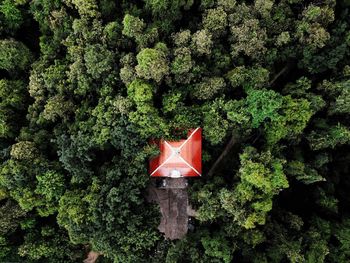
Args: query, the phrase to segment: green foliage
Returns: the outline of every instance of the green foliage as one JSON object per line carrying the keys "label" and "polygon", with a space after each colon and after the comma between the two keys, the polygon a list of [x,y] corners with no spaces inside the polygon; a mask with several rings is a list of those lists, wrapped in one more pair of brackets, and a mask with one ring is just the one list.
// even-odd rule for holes
{"label": "green foliage", "polygon": [[303,17],[302,21],[298,24],[297,33],[300,42],[303,44],[309,45],[311,49],[321,48],[325,46],[326,41],[330,39],[330,35],[323,26],[331,23],[334,19],[334,11],[327,6],[323,8],[311,4],[305,9],[303,13]]}
{"label": "green foliage", "polygon": [[169,71],[168,60],[167,62],[166,54],[163,50],[155,48],[153,49],[147,48],[140,51],[137,55],[137,60],[138,64],[136,67],[136,72],[138,76],[147,79],[147,80],[152,79],[156,81],[156,82],[160,82]]}
{"label": "green foliage", "polygon": [[131,38],[140,39],[138,38],[142,37],[142,33],[145,27],[145,23],[140,19],[129,14],[126,14],[123,20],[123,34]]}
{"label": "green foliage", "polygon": [[336,239],[340,244],[340,245],[335,247],[335,249],[331,251],[330,260],[335,260],[339,262],[346,262],[346,261],[349,257],[349,218],[344,218],[341,223],[336,224],[334,227],[334,236]]}
{"label": "green foliage", "polygon": [[212,38],[210,33],[206,30],[201,30],[199,31],[198,31],[193,34],[192,41],[193,50],[198,53],[202,55],[209,55],[211,52],[212,47],[213,43],[211,39]]}
{"label": "green foliage", "polygon": [[258,58],[266,52],[265,44],[267,36],[266,31],[259,26],[259,21],[256,19],[251,19],[244,21],[243,25],[235,25],[231,27],[231,33],[234,39],[234,43],[231,47],[232,51],[232,56],[237,57],[241,53],[242,53],[254,59]]}
{"label": "green foliage", "polygon": [[207,10],[203,18],[203,27],[206,29],[215,36],[222,35],[225,31],[227,24],[227,15],[223,8],[219,7],[215,9],[211,9]]}
{"label": "green foliage", "polygon": [[[279,194],[280,191],[289,187],[288,181],[283,171],[284,160],[274,158],[269,151],[260,153],[253,147],[246,147],[244,151],[240,156],[241,165],[237,175],[239,179],[233,190],[222,188],[216,198],[207,193],[205,197],[205,190],[198,196],[200,202],[205,204],[199,208],[199,219],[205,221],[214,219],[219,216],[224,215],[228,216],[238,225],[245,229],[251,229],[259,225],[265,224],[267,213],[272,210],[272,201],[274,196]],[[217,203],[212,202],[218,197]]]}
{"label": "green foliage", "polygon": [[342,125],[339,124],[334,126],[328,127],[328,130],[313,131],[309,134],[307,138],[309,142],[311,149],[316,150],[324,149],[329,147],[330,148],[334,148],[339,145],[347,144],[350,140],[350,130],[346,127]]}
{"label": "green foliage", "polygon": [[11,39],[0,40],[0,69],[6,70],[10,72],[14,72],[16,70],[22,71],[28,69],[28,67],[33,60],[33,56],[29,49],[22,43]]}
{"label": "green foliage", "polygon": [[[150,210],[145,210],[143,198],[140,195],[140,189],[145,186],[148,177],[139,173],[140,168],[147,155],[141,149],[138,153],[138,159],[129,160],[128,162],[114,160],[113,163],[102,172],[99,179],[95,177],[93,181],[86,191],[77,190],[73,191],[67,191],[61,199],[58,217],[58,223],[68,229],[71,240],[75,243],[82,243],[91,242],[93,248],[116,260],[118,262],[131,262],[142,260],[143,253],[148,250],[158,238],[154,228],[152,227],[146,227],[151,221],[153,225],[154,212]],[[96,229],[91,232],[84,229]],[[111,183],[107,187],[106,181]]]}
{"label": "green foliage", "polygon": [[189,73],[192,68],[194,63],[193,63],[191,54],[191,50],[189,48],[183,47],[185,48],[179,48],[174,51],[174,59],[171,64],[170,68],[171,74],[172,72],[175,76],[175,81],[181,83],[188,83],[191,81],[192,75],[193,74]]}
{"label": "green foliage", "polygon": [[223,104],[223,100],[218,99],[211,103],[208,103],[203,106],[202,109],[204,117],[203,121],[204,137],[210,142],[215,145],[221,143],[226,136],[228,130],[229,124],[227,120],[223,116],[223,110],[224,106]]}
{"label": "green foliage", "polygon": [[12,145],[11,150],[11,157],[18,160],[33,160],[38,157],[38,151],[34,143],[29,141],[23,141],[16,144]]}
{"label": "green foliage", "polygon": [[80,132],[69,137],[64,134],[59,136],[56,140],[57,145],[59,150],[57,152],[59,156],[59,159],[65,169],[70,173],[72,182],[75,183],[83,182],[93,174],[91,163],[94,155],[91,151],[95,145],[93,141],[87,136]]}
{"label": "green foliage", "polygon": [[[181,16],[180,8],[189,9],[193,3],[193,1],[189,0],[144,0],[144,3],[145,1],[147,7],[151,9],[153,15],[155,16],[159,16],[159,17],[171,20],[175,20]],[[168,23],[164,21],[164,25]]]}
{"label": "green foliage", "polygon": [[223,262],[227,263],[231,262],[232,258],[233,258],[231,249],[230,248],[228,241],[224,239],[221,235],[216,236],[212,238],[208,236],[201,238],[201,242],[205,250],[205,253],[209,256],[213,257],[214,258],[222,259]]}
{"label": "green foliage", "polygon": [[258,12],[264,17],[268,17],[270,14],[273,7],[274,2],[270,0],[256,0],[255,3],[255,7],[257,11]]}
{"label": "green foliage", "polygon": [[87,45],[85,53],[84,58],[86,64],[87,74],[91,74],[92,78],[97,79],[104,77],[106,72],[110,72],[112,70],[113,66],[113,53],[103,46],[98,44],[94,45],[88,46]]}
{"label": "green foliage", "polygon": [[[270,152],[257,153],[253,147],[247,147],[240,156],[241,164],[238,175],[241,181],[236,187],[233,193],[236,197],[237,207],[232,211],[227,206],[226,210],[234,216],[235,220],[245,228],[254,228],[258,224],[264,224],[266,213],[272,209],[272,200],[273,196],[278,194],[283,189],[289,187],[287,179],[283,171],[283,167],[284,161],[280,159],[276,159],[272,157]],[[240,210],[243,204],[247,203],[248,201],[251,207],[247,214],[242,215]],[[222,201],[226,202],[227,200],[224,195]]]}
{"label": "green foliage", "polygon": [[19,80],[13,81],[2,79],[0,82],[0,138],[13,138],[20,129],[20,124],[23,123],[24,119],[22,114],[26,109],[27,100],[26,95],[26,88],[24,83]]}
{"label": "green foliage", "polygon": [[217,77],[213,77],[213,78],[206,79],[202,82],[196,85],[193,94],[194,97],[199,99],[202,100],[207,100],[213,98],[216,94],[220,93],[224,89],[226,85],[224,79],[222,78]]}
{"label": "green foliage", "polygon": [[21,11],[15,2],[10,0],[6,0],[2,2],[0,6],[0,11],[3,17],[3,20],[7,30],[16,30],[20,27],[23,22],[23,16]]}
{"label": "green foliage", "polygon": [[343,80],[335,82],[325,81],[317,88],[320,90],[324,93],[324,96],[330,99],[330,104],[328,112],[329,115],[343,115],[348,113],[349,111],[349,84],[350,84],[347,78]]}
{"label": "green foliage", "polygon": [[79,260],[82,256],[82,252],[77,249],[82,249],[77,246],[73,246],[68,243],[67,237],[63,231],[48,225],[40,226],[26,234],[24,237],[24,243],[19,246],[18,250],[18,254],[22,257],[24,257],[31,261],[62,262],[67,261],[71,262],[75,262]]}
{"label": "green foliage", "polygon": [[269,77],[269,71],[266,69],[261,67],[253,68],[247,68],[244,66],[239,66],[227,72],[227,77],[230,82],[232,87],[235,88],[242,86],[245,90],[249,90],[251,88],[261,88],[268,83]]}
{"label": "green foliage", "polygon": [[316,182],[325,181],[327,180],[318,174],[317,170],[316,170],[300,161],[289,161],[286,170],[287,174],[292,176],[296,178],[297,180],[302,182],[305,184],[311,184]]}
{"label": "green foliage", "polygon": [[256,90],[248,91],[248,95],[246,99],[247,107],[247,112],[251,115],[252,123],[252,127],[255,128],[259,127],[261,123],[265,123],[264,128],[268,144],[272,145],[284,138],[293,139],[298,135],[302,133],[314,112],[310,107],[310,103],[304,99],[294,99],[290,96],[282,96],[274,91],[262,89],[263,90]]}
{"label": "green foliage", "polygon": [[19,229],[21,220],[27,215],[14,201],[9,199],[3,203],[0,207],[0,224],[1,228],[0,235],[0,260],[19,260],[19,258],[16,254],[16,247],[12,237],[15,236]]}
{"label": "green foliage", "polygon": [[[278,263],[283,262],[349,262],[349,256],[349,146],[350,138],[349,113],[350,39],[349,4],[344,1],[259,0],[251,1],[219,0],[146,0],[142,1],[82,0],[1,0],[0,5],[0,224],[0,262],[82,262],[88,250],[101,253],[98,261],[127,263],[228,262]],[[147,187],[151,180],[147,171],[149,159],[159,154],[157,147],[148,143],[154,139],[173,140],[196,126],[203,128],[203,175],[199,180],[187,179],[191,207],[197,212],[190,220],[190,230],[183,240],[165,240],[157,229],[160,219],[159,207],[146,201]]]}
{"label": "green foliage", "polygon": [[47,171],[47,172],[41,175],[37,175],[36,178],[38,182],[35,192],[39,194],[49,201],[58,201],[61,196],[62,196],[65,189],[65,187],[64,176],[54,171]]}
{"label": "green foliage", "polygon": [[53,122],[60,118],[62,118],[66,120],[68,118],[68,114],[72,112],[74,109],[74,104],[70,101],[65,100],[62,96],[57,95],[57,96],[52,97],[49,99],[44,107],[44,111],[43,111],[42,115],[44,119],[49,121],[53,121]]}
{"label": "green foliage", "polygon": [[[59,224],[67,229],[69,233],[73,232],[75,230],[72,228],[75,225],[80,225],[92,223],[89,214],[88,207],[88,203],[83,199],[84,195],[84,192],[79,191],[66,191],[62,197],[59,202],[59,206],[58,215],[57,219]],[[70,236],[70,237],[74,243],[81,242],[88,242],[87,238],[84,239],[82,234],[77,241],[74,236]]]}
{"label": "green foliage", "polygon": [[248,132],[251,130],[251,118],[249,114],[246,109],[244,100],[238,100],[240,101],[234,100],[232,100],[227,102],[225,106],[225,110],[227,113],[227,118],[233,123],[234,127],[234,129],[240,130]]}
{"label": "green foliage", "polygon": [[189,42],[191,38],[191,31],[189,30],[185,30],[183,31],[177,32],[177,33],[173,35],[174,44],[179,47],[186,46]]}
{"label": "green foliage", "polygon": [[1,233],[0,231],[1,236],[15,231],[19,226],[20,219],[24,217],[26,214],[14,201],[9,199],[0,207],[1,221],[0,220],[1,229]]}
{"label": "green foliage", "polygon": [[128,97],[135,103],[136,107],[136,111],[130,113],[130,121],[138,126],[139,131],[141,135],[146,138],[153,137],[158,139],[161,135],[168,134],[168,126],[164,120],[160,117],[157,109],[152,105],[154,89],[152,85],[145,82],[137,79],[132,82],[128,87]]}
{"label": "green foliage", "polygon": [[[9,194],[13,199],[17,201],[21,208],[25,211],[31,211],[34,209],[42,216],[47,216],[56,212],[59,199],[63,193],[64,189],[64,180],[58,171],[53,170],[57,168],[57,164],[49,164],[47,160],[41,156],[39,150],[34,143],[27,141],[22,141],[13,145],[10,153],[11,159],[6,162],[1,166],[0,175],[0,186],[8,189]],[[31,167],[28,169],[28,164]]]}
{"label": "green foliage", "polygon": [[302,133],[309,121],[314,112],[310,108],[310,104],[307,100],[303,99],[292,99],[289,95],[283,98],[282,116],[278,116],[276,119],[271,121],[271,126],[265,125],[265,129],[267,140],[270,144],[276,143],[278,141],[283,138],[291,139],[295,139],[298,135]]}
{"label": "green foliage", "polygon": [[93,0],[87,0],[89,1],[83,0],[64,0],[67,4],[73,7],[74,6],[78,11],[80,15],[80,16],[95,17],[98,15],[98,10],[97,12],[98,6],[97,1]]}
{"label": "green foliage", "polygon": [[136,42],[141,48],[146,46],[151,43],[154,43],[158,36],[158,29],[155,27],[151,27],[146,29],[146,25],[143,21],[143,20],[137,17],[133,16],[129,14],[126,14],[123,20],[123,28],[122,33],[126,36],[131,37],[129,38],[134,38]]}
{"label": "green foliage", "polygon": [[277,93],[271,90],[254,90],[248,93],[247,101],[248,111],[252,116],[252,127],[256,128],[263,122],[267,119],[272,120],[276,119],[278,116],[278,111],[282,106],[283,101],[281,96]]}
{"label": "green foliage", "polygon": [[342,90],[341,94],[337,97],[335,101],[331,106],[329,110],[329,113],[333,115],[334,114],[348,114],[350,111],[350,88],[347,88]]}
{"label": "green foliage", "polygon": [[153,86],[147,83],[140,80],[134,80],[128,87],[128,95],[137,105],[141,105],[146,104],[150,102],[152,102],[153,95],[155,91]]}

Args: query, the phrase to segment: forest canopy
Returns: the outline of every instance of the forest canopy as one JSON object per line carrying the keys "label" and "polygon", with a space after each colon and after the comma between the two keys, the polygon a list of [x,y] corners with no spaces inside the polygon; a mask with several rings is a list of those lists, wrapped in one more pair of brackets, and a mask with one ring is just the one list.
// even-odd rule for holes
{"label": "forest canopy", "polygon": [[[0,0],[0,262],[82,262],[90,250],[102,254],[97,261],[118,263],[233,262],[276,263],[280,262],[337,263],[350,262],[350,39],[350,0],[138,0]],[[203,177],[189,180],[188,190],[192,207],[197,211],[193,230],[182,240],[168,241],[157,231],[160,215],[158,206],[146,202],[145,193],[149,183],[148,160],[158,152],[148,142],[158,138],[175,139],[181,132],[195,127],[203,128]],[[214,165],[221,155],[220,165]]]}

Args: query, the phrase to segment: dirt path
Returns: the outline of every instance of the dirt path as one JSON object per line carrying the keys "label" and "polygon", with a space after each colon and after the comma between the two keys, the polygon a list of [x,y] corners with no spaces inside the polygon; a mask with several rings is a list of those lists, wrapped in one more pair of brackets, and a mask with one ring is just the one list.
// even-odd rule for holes
{"label": "dirt path", "polygon": [[166,238],[171,240],[176,239],[180,239],[184,237],[187,233],[188,229],[188,220],[189,214],[194,215],[195,212],[190,208],[188,199],[187,186],[187,182],[185,178],[165,178],[166,185],[158,189],[156,186],[155,180],[153,180],[148,188],[148,194],[147,198],[149,202],[153,202],[157,203],[160,207],[160,211],[162,215],[160,224],[158,228],[160,232],[164,233]]}

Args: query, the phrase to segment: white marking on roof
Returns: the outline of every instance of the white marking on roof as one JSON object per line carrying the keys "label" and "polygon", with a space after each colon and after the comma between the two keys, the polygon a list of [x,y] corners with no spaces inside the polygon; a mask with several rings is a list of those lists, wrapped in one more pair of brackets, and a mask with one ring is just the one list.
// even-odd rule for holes
{"label": "white marking on roof", "polygon": [[172,158],[173,158],[174,154],[173,150],[170,144],[165,141],[165,144],[171,149],[172,153],[166,160],[151,173],[151,176],[156,172],[163,166]]}
{"label": "white marking on roof", "polygon": [[200,127],[196,128],[186,140],[179,148],[180,151],[181,149],[191,138],[197,131],[199,128]]}
{"label": "white marking on roof", "polygon": [[181,156],[179,156],[180,159],[194,171],[200,176],[202,175],[191,165]]}
{"label": "white marking on roof", "polygon": [[164,140],[164,143],[169,147],[171,151],[171,155],[160,165],[151,173],[151,176],[155,173],[162,167],[171,159],[175,156],[177,156],[188,166],[200,176],[202,175],[191,165],[180,155],[180,152],[183,146],[191,139],[194,134],[198,131],[199,127],[195,129],[190,135],[183,143],[180,147],[172,147],[168,142]]}

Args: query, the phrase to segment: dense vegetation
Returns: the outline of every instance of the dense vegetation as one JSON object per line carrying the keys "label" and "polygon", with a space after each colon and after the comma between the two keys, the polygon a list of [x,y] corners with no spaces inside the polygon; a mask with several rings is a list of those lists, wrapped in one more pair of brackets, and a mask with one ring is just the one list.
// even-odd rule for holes
{"label": "dense vegetation", "polygon": [[[299,0],[131,0],[0,0],[0,261],[33,262],[81,262],[91,249],[104,255],[98,261],[119,263],[151,262],[241,262],[272,263],[276,262],[341,263],[350,262],[350,47],[350,0],[303,1]],[[150,179],[147,170],[148,159],[157,152],[148,143],[150,138],[174,138],[179,131],[198,126],[203,128],[204,152],[203,157],[204,177],[190,180],[189,191],[192,203],[199,216],[194,220],[195,230],[179,241],[166,241],[157,230],[160,215],[157,206],[145,202],[145,189]],[[207,173],[230,140],[233,145],[213,172]]]}

